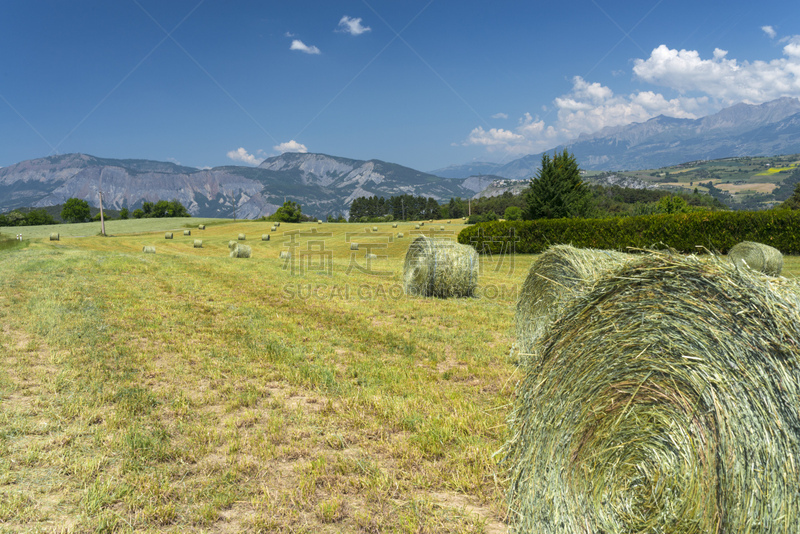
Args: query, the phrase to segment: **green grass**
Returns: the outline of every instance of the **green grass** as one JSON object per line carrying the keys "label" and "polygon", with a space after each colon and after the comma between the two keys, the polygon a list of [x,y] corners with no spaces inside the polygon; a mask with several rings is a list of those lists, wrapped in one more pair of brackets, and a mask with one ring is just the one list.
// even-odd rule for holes
{"label": "green grass", "polygon": [[[502,445],[515,372],[509,358],[515,289],[524,277],[531,258],[519,258],[511,276],[486,263],[482,280],[491,289],[491,298],[455,300],[409,299],[400,293],[402,259],[411,237],[389,243],[374,266],[386,276],[352,270],[347,232],[358,232],[361,243],[371,240],[361,226],[346,224],[285,225],[270,233],[271,223],[218,224],[164,241],[162,225],[142,234],[142,221],[129,221],[113,230],[114,237],[71,237],[62,232],[62,240],[31,239],[26,247],[0,252],[0,350],[0,446],[0,530],[85,531],[414,532],[478,532],[502,530],[504,488],[492,454]],[[300,229],[331,233],[323,240],[333,259],[331,272],[290,273],[278,256],[288,238],[282,232]],[[251,240],[252,259],[230,260],[226,243],[240,234],[272,233],[272,241]],[[414,225],[401,223],[397,229],[379,224],[381,232],[410,234]],[[155,256],[140,253],[144,244],[157,246]],[[192,248],[194,238],[204,239],[204,249]],[[363,250],[352,260],[363,265]]]}
{"label": "green grass", "polygon": [[[269,222],[218,223],[165,241],[163,231],[181,228],[179,220],[121,221],[111,237],[72,237],[63,232],[61,242],[48,241],[49,232],[0,252],[0,422],[0,531],[130,532],[503,532],[505,481],[493,455],[507,439],[506,421],[518,375],[509,355],[513,340],[513,305],[534,256],[516,256],[514,265],[482,258],[482,299],[410,299],[400,293],[403,257],[414,232],[413,223],[379,224],[379,232],[407,237],[388,243],[356,224],[284,224],[274,233]],[[290,238],[283,232],[298,230],[330,233],[321,238],[333,261],[330,271],[289,272],[278,255]],[[353,241],[386,243],[373,267],[386,275],[363,273],[364,250],[350,252],[347,233]],[[227,243],[241,233],[251,236],[252,258],[230,260]],[[786,257],[785,273],[800,276],[798,258]],[[155,245],[156,255],[142,255],[143,245]],[[195,238],[203,238],[203,249],[192,248]],[[265,232],[273,236],[268,243],[256,238]],[[312,237],[297,238],[302,249]]]}

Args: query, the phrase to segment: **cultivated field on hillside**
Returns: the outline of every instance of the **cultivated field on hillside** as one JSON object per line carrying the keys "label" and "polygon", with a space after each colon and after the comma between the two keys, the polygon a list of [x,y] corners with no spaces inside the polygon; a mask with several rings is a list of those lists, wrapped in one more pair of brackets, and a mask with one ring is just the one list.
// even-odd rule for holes
{"label": "cultivated field on hillside", "polygon": [[[482,257],[479,298],[445,300],[408,297],[402,294],[402,259],[415,232],[458,232],[464,225],[439,222],[414,230],[414,224],[283,224],[273,232],[266,222],[151,219],[107,223],[108,237],[98,237],[99,223],[20,229],[27,240],[0,248],[0,532],[504,532],[506,481],[496,453],[507,438],[506,422],[519,374],[512,358],[514,303],[534,256]],[[252,246],[251,259],[232,259],[227,255],[229,240]],[[786,257],[785,275],[800,275],[800,260]],[[47,240],[53,230],[61,233],[61,241]],[[155,246],[156,254],[142,254],[143,246]],[[292,251],[290,260],[279,259],[280,251]],[[164,240],[164,231],[174,231],[174,240]]]}

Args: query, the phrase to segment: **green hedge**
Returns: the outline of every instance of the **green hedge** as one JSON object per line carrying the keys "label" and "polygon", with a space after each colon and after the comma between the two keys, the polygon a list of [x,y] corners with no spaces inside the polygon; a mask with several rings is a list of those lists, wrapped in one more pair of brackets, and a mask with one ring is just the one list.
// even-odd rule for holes
{"label": "green hedge", "polygon": [[683,253],[697,252],[699,247],[725,254],[734,245],[743,241],[753,241],[771,245],[785,254],[800,254],[800,211],[781,210],[753,211],[698,212],[601,219],[558,219],[527,221],[486,222],[465,228],[457,237],[460,243],[473,245],[480,253],[506,253],[512,250],[518,253],[540,253],[551,245],[568,244],[576,247],[624,250],[628,248],[658,248],[671,247]]}

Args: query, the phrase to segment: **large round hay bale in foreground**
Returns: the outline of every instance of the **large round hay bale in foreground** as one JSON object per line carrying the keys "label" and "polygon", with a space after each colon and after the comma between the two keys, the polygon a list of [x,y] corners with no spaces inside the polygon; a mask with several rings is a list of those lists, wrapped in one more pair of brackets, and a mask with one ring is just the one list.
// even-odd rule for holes
{"label": "large round hay bale in foreground", "polygon": [[165,235],[165,239],[173,239],[173,232],[166,232]]}
{"label": "large round hay bale in foreground", "polygon": [[744,241],[731,248],[728,254],[728,258],[736,265],[740,267],[745,266],[757,271],[773,276],[779,276],[782,270],[783,264],[783,257],[780,251],[773,247],[761,243]]}
{"label": "large round hay bale in foreground", "polygon": [[186,236],[191,236],[191,230],[186,229],[188,230],[184,230],[183,235]]}
{"label": "large round hay bale in foreground", "polygon": [[670,533],[800,532],[800,289],[795,282],[737,268],[726,261],[649,253],[598,281],[593,290],[573,300],[542,341],[541,364],[527,372],[518,387],[504,460],[510,470],[509,493],[511,531],[546,534],[659,532]]}
{"label": "large round hay bale in foreground", "polygon": [[142,252],[146,254],[155,254],[156,252],[156,250],[154,246],[143,246]]}
{"label": "large round hay bale in foreground", "polygon": [[52,241],[59,241],[60,239],[60,234],[58,233],[51,233],[50,236],[49,240]]}
{"label": "large round hay bale in foreground", "polygon": [[474,248],[468,245],[463,245],[447,239],[437,239],[419,236],[413,240],[408,249],[405,258],[403,276],[404,293],[414,296],[432,296],[441,298],[474,296],[477,287],[479,270],[479,258]]}
{"label": "large round hay bale in foreground", "polygon": [[271,236],[268,234],[262,234],[262,241],[270,241]]}
{"label": "large round hay bale in foreground", "polygon": [[563,312],[566,303],[592,289],[597,281],[609,272],[634,259],[633,255],[618,252],[595,249],[580,249],[567,245],[550,246],[531,266],[519,294],[515,313],[517,344],[521,364],[536,361],[532,356],[539,339],[544,335],[551,325]]}
{"label": "large round hay bale in foreground", "polygon": [[247,245],[239,244],[237,243],[235,247],[230,251],[230,258],[251,258],[251,247]]}
{"label": "large round hay bale in foreground", "polygon": [[202,240],[198,239],[195,239],[193,242],[193,247],[196,248],[202,248]]}

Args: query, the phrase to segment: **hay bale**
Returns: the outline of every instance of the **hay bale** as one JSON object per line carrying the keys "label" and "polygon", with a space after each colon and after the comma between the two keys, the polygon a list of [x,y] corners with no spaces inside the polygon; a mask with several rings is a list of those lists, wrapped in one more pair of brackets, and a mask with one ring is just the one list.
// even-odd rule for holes
{"label": "hay bale", "polygon": [[800,499],[797,460],[800,456],[800,289],[796,282],[738,268],[725,261],[656,253],[644,255],[597,282],[593,290],[573,300],[543,340],[542,360],[536,369],[529,370],[518,385],[503,461],[508,470],[511,532],[572,533],[662,532],[667,533],[800,532]]}
{"label": "hay bale", "polygon": [[436,239],[419,236],[411,242],[405,257],[403,279],[404,290],[406,294],[417,296],[432,296],[444,298],[473,296],[477,287],[479,268],[479,258],[474,248],[445,239]]}
{"label": "hay bale", "polygon": [[277,227],[273,225],[271,228],[271,231],[274,232],[277,230]]}
{"label": "hay bale", "polygon": [[251,247],[247,245],[236,243],[235,247],[231,249],[229,256],[232,258],[251,258]]}
{"label": "hay bale", "polygon": [[350,246],[350,250],[359,250],[359,244],[355,242],[351,242]]}
{"label": "hay bale", "polygon": [[415,227],[415,229],[420,229],[420,224],[416,224]]}
{"label": "hay bale", "polygon": [[521,365],[536,360],[532,356],[536,349],[537,343],[563,311],[566,304],[574,298],[591,290],[600,278],[635,258],[633,255],[617,252],[594,249],[580,249],[567,245],[559,245],[548,248],[532,265],[521,288],[516,306],[516,335]]}
{"label": "hay bale", "polygon": [[142,252],[146,254],[155,254],[156,250],[154,246],[143,246]]}
{"label": "hay bale", "polygon": [[402,233],[398,233],[397,236],[397,238],[403,238],[404,236],[404,234]]}
{"label": "hay bale", "polygon": [[276,227],[280,227],[281,223],[279,222],[275,222],[274,225]]}
{"label": "hay bale", "polygon": [[166,232],[165,235],[165,239],[173,239],[173,232]]}
{"label": "hay bale", "polygon": [[268,234],[262,234],[261,240],[264,241],[270,241],[271,236]]}
{"label": "hay bale", "polygon": [[198,224],[198,229],[201,230],[205,230],[206,226],[207,225],[201,224],[199,226]]}
{"label": "hay bale", "polygon": [[424,226],[425,224],[425,222],[421,222],[420,221],[419,226]]}
{"label": "hay bale", "polygon": [[373,227],[372,230],[373,232],[377,232],[379,231],[377,226]]}
{"label": "hay bale", "polygon": [[433,219],[429,219],[429,222],[432,223],[433,221]]}
{"label": "hay bale", "polygon": [[59,241],[60,239],[60,234],[58,233],[51,233],[50,236],[49,240],[52,241]]}
{"label": "hay bale", "polygon": [[317,224],[322,224],[323,222],[323,221],[318,219],[317,222]]}
{"label": "hay bale", "polygon": [[445,230],[445,226],[443,225],[440,226],[440,231],[444,231]]}
{"label": "hay bale", "polygon": [[398,226],[398,224],[397,223],[393,223],[392,226],[392,228],[397,228]]}
{"label": "hay bale", "polygon": [[731,248],[728,254],[729,260],[739,267],[746,266],[754,270],[773,276],[779,276],[782,270],[783,264],[783,257],[781,253],[778,249],[761,243],[744,241]]}
{"label": "hay bale", "polygon": [[246,238],[245,234],[241,233],[239,235],[238,233],[238,238],[236,238],[240,241],[246,240]]}
{"label": "hay bale", "polygon": [[184,230],[183,235],[186,236],[191,236],[191,230],[186,229],[188,230]]}
{"label": "hay bale", "polygon": [[291,255],[289,251],[281,251],[279,256],[281,260],[282,259],[290,259],[291,257]]}
{"label": "hay bale", "polygon": [[375,254],[369,253],[365,255],[365,258],[369,260],[377,260],[378,258],[379,257]]}
{"label": "hay bale", "polygon": [[193,248],[202,248],[202,240],[198,239],[195,239],[193,242]]}

